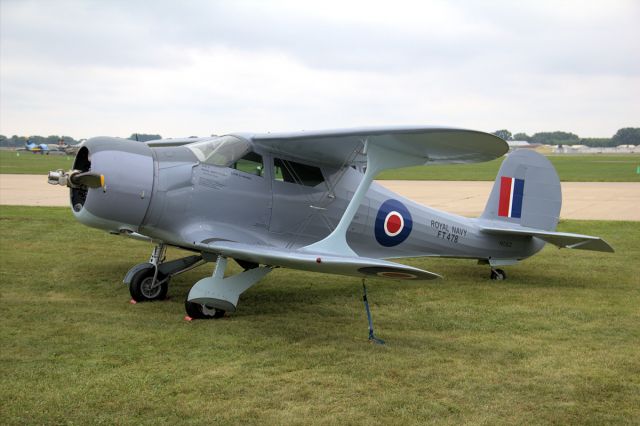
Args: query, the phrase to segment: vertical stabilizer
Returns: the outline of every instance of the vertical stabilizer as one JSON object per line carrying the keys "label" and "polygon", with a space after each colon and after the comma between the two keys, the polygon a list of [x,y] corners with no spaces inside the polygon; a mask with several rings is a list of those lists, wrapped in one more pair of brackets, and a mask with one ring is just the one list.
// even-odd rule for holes
{"label": "vertical stabilizer", "polygon": [[555,230],[559,219],[562,201],[560,181],[554,167],[545,156],[530,150],[522,149],[510,153],[502,164],[495,181],[487,204],[481,218],[508,222],[528,227],[549,231]]}

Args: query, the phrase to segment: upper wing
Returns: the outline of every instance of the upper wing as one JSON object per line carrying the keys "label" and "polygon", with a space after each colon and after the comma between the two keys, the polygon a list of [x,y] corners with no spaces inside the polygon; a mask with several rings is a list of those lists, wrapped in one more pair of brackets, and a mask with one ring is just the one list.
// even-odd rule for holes
{"label": "upper wing", "polygon": [[148,146],[153,148],[170,147],[180,146],[202,141],[215,139],[215,137],[190,137],[186,138],[176,138],[160,139],[152,140],[144,142]]}
{"label": "upper wing", "polygon": [[206,252],[210,252],[230,257],[266,265],[279,266],[302,270],[360,277],[375,276],[391,279],[416,280],[427,280],[441,278],[437,274],[402,264],[377,259],[358,257],[330,255],[322,253],[307,251],[303,252],[267,246],[262,246],[231,242],[226,241],[200,245],[200,249]]}
{"label": "upper wing", "polygon": [[504,155],[508,150],[508,144],[500,138],[487,133],[470,130],[442,127],[378,127],[376,128],[364,128],[285,133],[240,135],[271,151],[310,161],[339,166],[347,164],[355,158],[356,154],[366,142],[420,160],[408,165],[427,164],[466,163],[488,161]]}
{"label": "upper wing", "polygon": [[536,237],[562,248],[567,248],[588,250],[608,252],[614,252],[614,249],[605,241],[598,237],[578,234],[538,230],[524,227],[516,229],[508,228],[496,228],[484,227],[481,232],[497,235],[526,236]]}

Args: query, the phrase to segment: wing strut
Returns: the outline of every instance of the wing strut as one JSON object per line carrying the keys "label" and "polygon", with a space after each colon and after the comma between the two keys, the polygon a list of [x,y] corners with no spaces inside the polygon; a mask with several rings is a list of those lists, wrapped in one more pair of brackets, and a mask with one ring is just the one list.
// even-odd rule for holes
{"label": "wing strut", "polygon": [[429,158],[414,153],[392,150],[365,139],[365,152],[367,156],[367,168],[363,178],[355,192],[340,221],[332,233],[322,240],[302,248],[301,251],[309,251],[329,253],[342,256],[358,256],[349,246],[346,240],[346,235],[348,228],[374,179],[382,171],[388,169],[412,166],[425,164]]}

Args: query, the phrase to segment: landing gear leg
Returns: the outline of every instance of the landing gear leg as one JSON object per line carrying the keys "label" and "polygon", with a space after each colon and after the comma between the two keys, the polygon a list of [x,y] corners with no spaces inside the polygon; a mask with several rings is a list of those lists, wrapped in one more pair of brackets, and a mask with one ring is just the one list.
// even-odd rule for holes
{"label": "landing gear leg", "polygon": [[235,312],[240,294],[255,284],[273,269],[271,267],[259,266],[225,278],[224,274],[227,266],[227,258],[223,256],[218,256],[213,275],[196,282],[190,291],[185,302],[185,308],[187,315],[193,318],[203,319],[220,318],[227,312]]}
{"label": "landing gear leg", "polygon": [[506,280],[507,277],[505,271],[501,269],[491,268],[491,272],[490,277],[493,280]]}
{"label": "landing gear leg", "polygon": [[368,338],[370,342],[381,345],[385,344],[384,340],[377,338],[374,334],[372,319],[368,301],[366,289],[365,281],[363,278],[362,282],[363,288],[363,300],[365,307],[368,321],[369,331],[369,336]]}

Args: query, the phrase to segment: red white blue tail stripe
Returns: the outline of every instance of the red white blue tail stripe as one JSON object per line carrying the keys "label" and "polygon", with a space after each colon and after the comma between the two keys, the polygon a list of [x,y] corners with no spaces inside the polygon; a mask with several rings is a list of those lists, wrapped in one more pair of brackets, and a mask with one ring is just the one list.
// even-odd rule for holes
{"label": "red white blue tail stripe", "polygon": [[498,216],[502,217],[521,218],[523,200],[524,180],[506,176],[501,177],[499,203]]}

